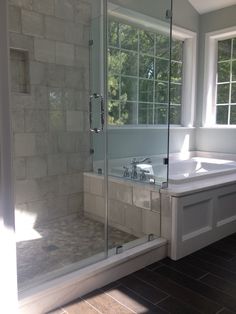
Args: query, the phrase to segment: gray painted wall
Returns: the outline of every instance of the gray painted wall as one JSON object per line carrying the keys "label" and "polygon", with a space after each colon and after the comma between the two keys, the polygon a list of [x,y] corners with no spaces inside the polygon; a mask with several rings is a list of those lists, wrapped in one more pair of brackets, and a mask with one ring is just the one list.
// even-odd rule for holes
{"label": "gray painted wall", "polygon": [[[204,64],[205,42],[205,35],[206,33],[230,27],[235,26],[236,20],[235,21],[236,13],[236,5],[206,14],[200,16],[199,39],[199,56],[198,61],[199,67],[198,80],[197,115],[197,125],[201,126],[202,117],[203,95],[203,90]],[[227,153],[236,153],[236,145],[234,144],[236,133],[236,129],[221,129],[197,128],[196,133],[196,147],[198,150],[218,152]]]}

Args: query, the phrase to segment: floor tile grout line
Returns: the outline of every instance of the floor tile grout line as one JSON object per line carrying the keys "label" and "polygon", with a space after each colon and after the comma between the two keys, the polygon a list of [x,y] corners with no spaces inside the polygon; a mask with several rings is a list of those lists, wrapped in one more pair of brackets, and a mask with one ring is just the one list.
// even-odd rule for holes
{"label": "floor tile grout line", "polygon": [[158,287],[158,288],[151,284],[145,281],[138,277],[134,274],[132,274],[130,275],[141,281],[149,285],[150,286],[156,288],[154,289],[158,289],[162,292],[170,296],[172,296],[170,294],[166,292],[162,289]]}
{"label": "floor tile grout line", "polygon": [[225,307],[223,307],[218,311],[215,313],[218,314],[223,313],[221,312],[228,309]]}
{"label": "floor tile grout line", "polygon": [[[150,300],[146,298],[142,295],[138,293],[132,289],[123,284],[120,285],[122,285],[130,291],[134,293],[136,295],[142,298],[146,301],[153,305],[155,305],[157,304],[150,301]],[[162,299],[161,300],[165,299],[169,297],[170,297],[170,295],[166,293],[164,294],[168,295]],[[163,291],[161,289],[157,288],[155,289],[159,289],[162,293]]]}
{"label": "floor tile grout line", "polygon": [[167,295],[167,296],[163,298],[154,304],[157,305],[162,302],[171,297],[173,297],[171,295]]}
{"label": "floor tile grout line", "polygon": [[[235,275],[236,275],[236,271],[233,271],[229,269],[228,268],[221,265],[215,263],[211,261],[205,260],[204,258],[197,256],[196,257],[196,258],[202,260],[200,261],[205,262],[213,265],[217,267],[223,269],[221,270],[225,270]],[[194,258],[193,256],[192,258]]]}
{"label": "floor tile grout line", "polygon": [[105,294],[112,298],[114,300],[121,305],[129,310],[134,313],[138,313],[136,312],[128,307],[129,306],[124,305],[123,303],[119,301],[108,293],[106,291]]}
{"label": "floor tile grout line", "polygon": [[104,314],[103,313],[90,303],[88,303],[90,302],[85,299],[81,298],[83,301],[95,310],[100,314]]}
{"label": "floor tile grout line", "polygon": [[[213,303],[222,307],[222,304],[220,304],[217,302],[207,297],[206,296],[199,293],[187,287],[183,286],[176,282],[170,279],[167,279],[171,282],[169,283],[173,283],[180,287],[185,289],[191,292],[196,294],[202,298]],[[142,281],[148,283],[144,280],[142,280]],[[155,287],[154,285],[150,284],[151,285],[154,287]],[[166,278],[162,276],[162,277],[166,279]]]}
{"label": "floor tile grout line", "polygon": [[[226,305],[219,303],[213,299],[206,296],[197,292],[196,291],[189,288],[181,285],[174,280],[168,278],[170,281],[180,286],[180,287],[187,288],[187,289],[192,291],[192,292],[196,293],[206,299],[216,304],[217,304],[222,307],[229,308],[227,307],[226,306]],[[234,298],[235,297],[231,295],[222,290],[219,289],[213,286],[207,284],[207,283],[202,282],[200,283],[206,286],[211,289],[215,289],[218,292],[225,295],[226,296],[232,298]],[[234,309],[230,308],[231,311]],[[198,281],[197,279],[196,281]]]}
{"label": "floor tile grout line", "polygon": [[198,278],[195,279],[198,281],[200,281],[208,275],[212,273],[207,272],[207,273],[203,275]]}

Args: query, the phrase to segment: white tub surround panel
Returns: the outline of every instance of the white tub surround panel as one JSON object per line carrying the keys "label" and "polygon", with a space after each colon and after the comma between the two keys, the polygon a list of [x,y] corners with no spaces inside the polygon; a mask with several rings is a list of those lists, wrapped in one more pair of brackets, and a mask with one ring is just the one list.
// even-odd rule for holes
{"label": "white tub surround panel", "polygon": [[[167,189],[162,196],[162,229],[161,236],[166,238],[170,241],[168,252],[169,256],[175,260],[183,257],[235,232],[236,232],[236,174],[235,179],[230,183],[208,187],[203,187],[197,192],[196,190],[181,192],[174,192],[174,186],[170,189],[169,194]],[[199,181],[198,185],[201,185],[201,181]]]}

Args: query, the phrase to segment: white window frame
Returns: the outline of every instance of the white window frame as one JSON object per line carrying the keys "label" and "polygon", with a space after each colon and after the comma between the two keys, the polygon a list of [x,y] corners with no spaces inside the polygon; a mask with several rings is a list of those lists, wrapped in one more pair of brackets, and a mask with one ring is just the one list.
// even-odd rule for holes
{"label": "white window frame", "polygon": [[[196,94],[196,79],[197,57],[197,34],[189,30],[173,25],[172,30],[172,35],[173,39],[184,41],[183,62],[183,76],[182,89],[181,120],[181,124],[174,127],[194,127],[195,110]],[[108,4],[108,15],[117,19],[125,22],[129,22],[139,27],[143,27],[151,31],[156,31],[165,34],[169,35],[170,31],[168,23],[162,21],[137,12],[125,8],[114,4]],[[139,125],[129,125],[123,127],[127,127],[134,128],[140,128],[144,126]],[[162,127],[164,126],[151,125],[147,127],[154,128]],[[121,128],[124,126],[109,126],[109,128]]]}
{"label": "white window frame", "polygon": [[203,101],[202,126],[208,128],[212,127],[223,128],[236,128],[236,125],[231,125],[221,124],[223,125],[216,124],[216,106],[217,88],[217,84],[216,80],[217,76],[217,71],[218,49],[218,41],[232,38],[236,37],[236,26],[231,27],[223,29],[212,32],[206,33],[205,38],[205,47],[204,70],[204,78]]}

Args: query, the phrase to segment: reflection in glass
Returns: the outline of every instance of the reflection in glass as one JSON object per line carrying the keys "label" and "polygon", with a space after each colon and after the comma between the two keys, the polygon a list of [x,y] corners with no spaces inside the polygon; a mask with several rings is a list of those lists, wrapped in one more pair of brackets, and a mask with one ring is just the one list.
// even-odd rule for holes
{"label": "reflection in glass", "polygon": [[216,123],[219,124],[228,124],[228,106],[217,106]]}

